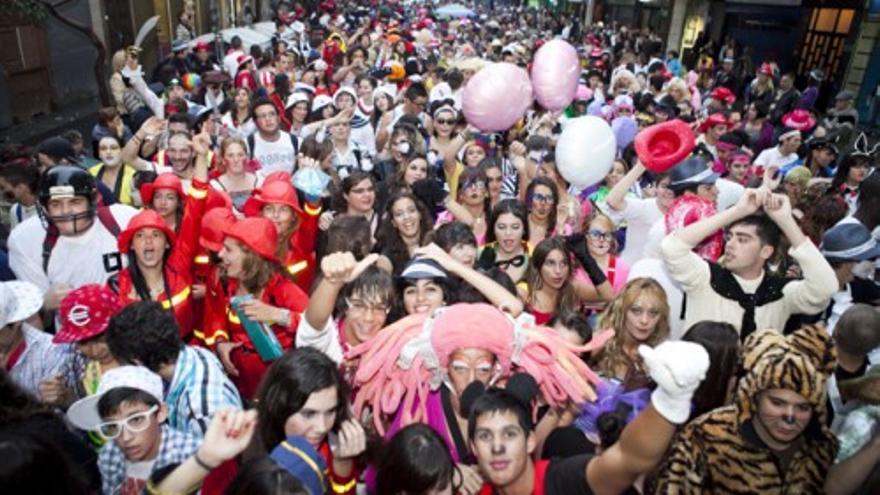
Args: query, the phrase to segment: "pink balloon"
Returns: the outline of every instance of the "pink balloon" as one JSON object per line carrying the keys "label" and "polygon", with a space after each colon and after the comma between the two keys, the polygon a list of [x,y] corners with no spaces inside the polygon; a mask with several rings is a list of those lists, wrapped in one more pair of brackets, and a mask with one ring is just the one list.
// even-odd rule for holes
{"label": "pink balloon", "polygon": [[526,71],[518,66],[508,63],[493,63],[482,69],[469,80],[463,92],[462,110],[468,122],[482,131],[495,132],[506,130],[513,126],[525,113],[532,103],[533,99],[532,86]]}
{"label": "pink balloon", "polygon": [[565,41],[555,39],[546,43],[537,51],[531,71],[531,79],[537,101],[545,108],[551,111],[558,111],[563,109],[571,103],[575,96],[579,80],[580,70],[577,53],[574,47]]}

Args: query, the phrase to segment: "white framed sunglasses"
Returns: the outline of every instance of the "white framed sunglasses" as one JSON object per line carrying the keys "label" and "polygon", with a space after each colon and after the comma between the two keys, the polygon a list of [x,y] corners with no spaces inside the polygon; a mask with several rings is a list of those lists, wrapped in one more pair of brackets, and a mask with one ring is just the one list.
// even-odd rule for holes
{"label": "white framed sunglasses", "polygon": [[145,411],[133,414],[121,420],[104,422],[97,426],[98,433],[104,438],[108,440],[116,439],[121,435],[123,428],[133,433],[138,433],[147,429],[150,425],[150,417],[158,411],[160,405],[154,405]]}

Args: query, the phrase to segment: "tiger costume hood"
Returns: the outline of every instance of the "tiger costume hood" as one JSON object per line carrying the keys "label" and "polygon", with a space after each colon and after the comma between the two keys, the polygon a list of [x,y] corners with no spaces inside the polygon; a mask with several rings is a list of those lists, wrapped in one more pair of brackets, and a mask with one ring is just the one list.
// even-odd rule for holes
{"label": "tiger costume hood", "polygon": [[747,373],[739,382],[736,394],[737,418],[739,424],[743,424],[757,413],[757,396],[760,392],[774,388],[784,389],[796,392],[810,402],[814,409],[814,418],[824,424],[826,416],[826,381],[837,365],[836,351],[826,330],[822,326],[808,325],[786,336],[775,330],[762,330],[749,335],[744,342],[743,357],[743,365]]}
{"label": "tiger costume hood", "polygon": [[[666,495],[670,493],[696,495],[743,494],[795,495],[821,493],[827,472],[834,460],[837,450],[837,440],[825,425],[825,382],[836,364],[836,354],[826,330],[820,326],[807,326],[787,336],[773,330],[764,330],[750,334],[744,342],[743,364],[747,374],[740,380],[734,404],[716,409],[691,420],[678,433],[652,484],[646,492]],[[795,392],[811,402],[814,412],[811,421],[793,448],[784,467],[778,455],[762,442],[755,431],[752,419],[757,415],[757,398],[762,391],[778,387]]]}

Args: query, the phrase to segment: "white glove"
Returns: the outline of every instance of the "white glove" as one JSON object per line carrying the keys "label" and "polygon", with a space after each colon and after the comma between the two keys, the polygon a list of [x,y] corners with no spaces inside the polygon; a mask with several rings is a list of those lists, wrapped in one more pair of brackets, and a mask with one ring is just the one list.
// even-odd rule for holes
{"label": "white glove", "polygon": [[644,345],[639,346],[639,351],[651,377],[658,385],[651,396],[652,405],[661,415],[672,423],[679,424],[686,422],[690,415],[692,395],[705,376],[709,366],[709,356],[705,349],[698,344],[681,341],[667,341],[654,348]]}

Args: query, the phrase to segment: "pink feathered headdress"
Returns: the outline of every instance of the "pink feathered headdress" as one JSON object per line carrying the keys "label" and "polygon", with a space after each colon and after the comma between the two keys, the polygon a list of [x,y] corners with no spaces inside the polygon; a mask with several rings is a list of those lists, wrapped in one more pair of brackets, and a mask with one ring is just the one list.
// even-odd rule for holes
{"label": "pink feathered headdress", "polygon": [[[346,359],[361,359],[352,384],[357,390],[354,405],[354,412],[359,418],[365,408],[371,408],[376,429],[383,435],[382,415],[392,415],[401,410],[403,426],[426,419],[425,405],[428,393],[439,388],[444,381],[450,355],[458,349],[477,348],[490,351],[496,358],[502,378],[516,371],[523,371],[534,377],[547,403],[555,407],[569,401],[576,403],[595,400],[594,386],[600,379],[576,354],[600,348],[612,335],[611,331],[599,333],[587,345],[578,347],[567,342],[553,329],[536,325],[527,317],[513,318],[488,304],[461,304],[439,308],[431,316],[411,315],[382,330],[373,338],[350,350]],[[419,405],[412,414],[414,403]]]}

